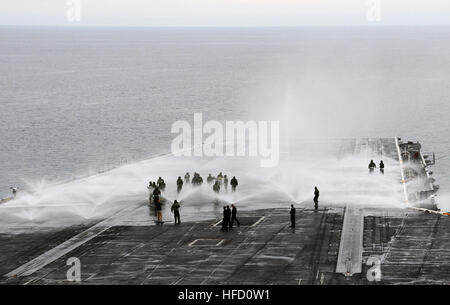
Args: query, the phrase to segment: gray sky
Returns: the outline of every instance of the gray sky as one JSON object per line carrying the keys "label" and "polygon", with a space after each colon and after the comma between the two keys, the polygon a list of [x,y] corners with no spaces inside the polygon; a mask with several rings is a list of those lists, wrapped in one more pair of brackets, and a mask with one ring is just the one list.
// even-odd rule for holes
{"label": "gray sky", "polygon": [[[78,26],[82,25],[145,26],[291,26],[314,25],[427,25],[450,24],[450,0],[2,0],[0,4],[0,24],[53,25],[61,25]],[[70,22],[67,16],[68,11],[75,17],[76,1],[80,1],[80,19]]]}

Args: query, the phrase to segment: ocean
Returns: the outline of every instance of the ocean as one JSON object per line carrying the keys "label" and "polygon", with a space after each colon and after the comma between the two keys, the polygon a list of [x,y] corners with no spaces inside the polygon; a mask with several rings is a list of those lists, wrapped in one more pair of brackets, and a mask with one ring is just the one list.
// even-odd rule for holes
{"label": "ocean", "polygon": [[446,194],[450,185],[450,124],[448,119],[450,92],[450,27],[226,28],[127,28],[95,27],[7,27],[0,27],[0,148],[0,198],[10,196],[9,186],[17,186],[24,191],[31,191],[49,183],[61,183],[169,152],[172,139],[171,126],[177,120],[193,121],[193,113],[202,113],[205,120],[279,120],[285,137],[284,143],[315,138],[391,137],[398,136],[406,140],[421,141],[424,151],[436,152],[437,164],[432,168],[442,194]]}

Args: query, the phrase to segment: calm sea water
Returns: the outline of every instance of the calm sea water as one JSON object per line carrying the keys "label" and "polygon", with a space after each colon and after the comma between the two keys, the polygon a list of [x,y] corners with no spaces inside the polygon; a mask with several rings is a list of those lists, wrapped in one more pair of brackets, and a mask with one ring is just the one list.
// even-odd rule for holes
{"label": "calm sea water", "polygon": [[444,192],[450,184],[450,124],[448,120],[450,93],[450,27],[392,28],[211,29],[89,28],[0,27],[0,197],[7,197],[11,185],[25,189],[43,180],[62,181],[154,155],[169,152],[173,136],[170,131],[171,123],[181,119],[192,121],[194,112],[202,112],[205,119],[229,120],[279,119],[289,139],[317,137],[398,137],[422,142],[425,150],[437,152],[435,175]]}

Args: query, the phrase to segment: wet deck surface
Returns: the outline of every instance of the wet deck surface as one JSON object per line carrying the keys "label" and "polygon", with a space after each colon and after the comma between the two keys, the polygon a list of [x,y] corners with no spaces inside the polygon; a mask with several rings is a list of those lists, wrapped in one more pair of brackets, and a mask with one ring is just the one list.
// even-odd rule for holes
{"label": "wet deck surface", "polygon": [[[74,284],[66,279],[68,257],[80,258],[82,283],[87,284],[303,284],[386,284],[411,283],[450,284],[450,248],[449,233],[450,221],[448,217],[401,210],[386,211],[381,216],[365,216],[364,228],[362,272],[349,277],[336,273],[336,269],[344,212],[344,208],[324,209],[316,211],[298,208],[296,229],[290,229],[288,210],[263,210],[240,215],[244,225],[229,232],[220,232],[220,226],[216,226],[218,219],[196,223],[182,223],[179,227],[170,222],[160,226],[114,226],[29,276],[2,278],[1,284]],[[36,235],[21,234],[14,237],[0,236],[3,245],[7,239],[8,248],[1,255],[1,270],[4,275],[14,268],[70,237],[75,231],[66,230],[61,232]],[[366,264],[370,257],[380,258],[382,276],[380,282],[369,282],[366,277],[369,268]]]}
{"label": "wet deck surface", "polygon": [[[353,223],[358,223],[358,231],[353,230],[354,225],[345,225],[344,218],[349,209],[347,204],[321,202],[318,212],[311,209],[312,201],[297,204],[296,229],[289,228],[289,202],[285,209],[278,208],[240,211],[238,215],[242,225],[227,232],[220,231],[220,219],[212,217],[207,220],[184,222],[177,227],[170,221],[161,226],[155,226],[147,213],[133,208],[120,214],[97,223],[90,223],[53,231],[28,231],[18,234],[0,234],[0,284],[80,284],[68,281],[66,275],[70,267],[65,264],[69,258],[75,257],[81,260],[81,284],[285,284],[293,285],[324,284],[450,284],[450,217],[397,208],[364,208]],[[397,151],[393,139],[365,139],[343,142],[337,156],[374,150],[379,156],[396,157]],[[380,262],[381,281],[368,281],[367,273],[374,268],[373,262]],[[353,276],[344,276],[341,271],[350,265]]]}

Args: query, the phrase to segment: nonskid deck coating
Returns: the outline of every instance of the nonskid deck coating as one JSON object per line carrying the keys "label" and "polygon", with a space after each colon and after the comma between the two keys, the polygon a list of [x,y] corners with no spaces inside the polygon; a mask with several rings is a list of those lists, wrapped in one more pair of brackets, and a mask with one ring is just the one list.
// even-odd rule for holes
{"label": "nonskid deck coating", "polygon": [[[366,210],[362,219],[363,226],[353,240],[360,239],[353,263],[356,271],[351,278],[335,272],[338,264],[341,242],[347,236],[343,232],[345,206],[322,203],[319,211],[311,210],[312,202],[302,202],[297,213],[297,226],[294,230],[288,227],[288,209],[271,209],[241,212],[239,216],[244,220],[244,225],[229,232],[220,232],[216,225],[221,219],[183,223],[180,227],[168,223],[162,226],[146,226],[142,223],[124,222],[119,219],[91,235],[85,233],[99,226],[87,227],[78,234],[80,227],[65,229],[63,234],[57,232],[32,234],[0,235],[8,250],[0,254],[8,264],[1,269],[6,276],[0,280],[4,283],[31,284],[67,284],[66,273],[69,267],[65,264],[69,257],[77,257],[81,261],[82,283],[112,284],[117,283],[146,284],[290,284],[421,283],[449,283],[448,249],[448,218],[437,215],[427,215],[402,209],[382,209]],[[396,150],[393,139],[363,139],[344,142],[339,153],[374,151],[380,155],[395,158]],[[368,282],[366,274],[371,267],[366,264],[375,257],[381,261],[382,282]],[[29,246],[27,242],[35,243],[35,239],[48,246]],[[66,251],[58,251],[59,247]]]}
{"label": "nonskid deck coating", "polygon": [[[361,273],[348,277],[335,272],[344,214],[344,208],[322,208],[317,212],[311,209],[298,209],[296,229],[289,228],[288,209],[266,210],[242,214],[250,220],[265,216],[264,220],[255,226],[235,227],[229,232],[221,232],[219,227],[214,226],[217,220],[194,223],[182,223],[179,227],[170,222],[160,226],[122,226],[112,227],[29,276],[2,278],[2,284],[74,284],[66,279],[67,269],[66,261],[70,257],[80,258],[82,284],[313,284],[386,284],[409,283],[450,284],[450,265],[448,261],[450,245],[448,232],[450,224],[448,217],[401,210],[386,211],[384,216],[365,216],[363,261]],[[367,259],[374,256],[383,260],[381,267],[382,276],[380,282],[368,282],[366,275],[370,267],[366,265]],[[197,245],[191,243],[199,239],[213,240],[218,242]],[[20,247],[21,235],[17,235],[17,247]],[[20,248],[17,253],[20,261]]]}

